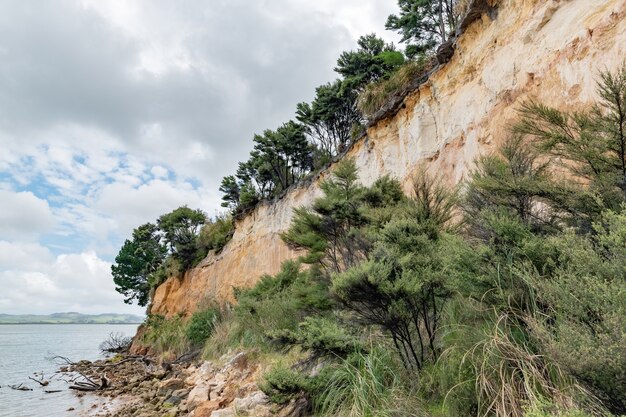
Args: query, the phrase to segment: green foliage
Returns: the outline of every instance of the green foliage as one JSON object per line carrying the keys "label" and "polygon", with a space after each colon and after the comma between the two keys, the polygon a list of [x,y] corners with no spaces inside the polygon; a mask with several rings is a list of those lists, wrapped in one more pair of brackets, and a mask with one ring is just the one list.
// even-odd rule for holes
{"label": "green foliage", "polygon": [[464,208],[467,221],[473,235],[488,239],[493,232],[489,229],[484,217],[495,211],[511,213],[519,218],[521,222],[529,226],[534,232],[545,233],[556,232],[567,214],[563,203],[573,191],[565,184],[558,184],[549,170],[550,161],[540,157],[539,153],[525,142],[521,136],[512,136],[506,140],[499,150],[500,154],[480,157],[476,163],[476,169],[472,172],[466,191]]}
{"label": "green foliage", "polygon": [[614,74],[602,71],[598,85],[598,93],[601,98],[600,102],[585,111],[570,113],[561,111],[538,103],[530,102],[525,104],[520,111],[521,120],[515,127],[516,132],[531,137],[540,150],[558,158],[576,179],[583,180],[589,186],[579,188],[579,192],[566,202],[570,211],[575,213],[579,221],[576,227],[589,231],[591,225],[605,209],[617,210],[626,200],[626,64]]}
{"label": "green foliage", "polygon": [[324,270],[329,271],[339,272],[357,264],[363,258],[363,254],[367,250],[366,243],[358,232],[358,227],[366,223],[360,208],[364,189],[357,182],[357,171],[354,161],[349,158],[338,163],[333,173],[333,177],[322,182],[320,187],[324,193],[323,197],[316,199],[312,208],[302,208],[296,209],[294,219],[288,231],[281,235],[284,241],[293,248],[308,251],[301,259],[306,263],[319,264]]}
{"label": "green foliage", "polygon": [[172,256],[180,261],[182,270],[180,272],[187,270],[199,257],[205,254],[199,254],[197,243],[197,236],[201,226],[207,221],[206,214],[200,210],[195,210],[191,209],[186,206],[182,206],[169,213],[160,216],[157,222],[159,228],[163,234],[163,238],[169,249]]}
{"label": "green foliage", "polygon": [[358,350],[362,350],[362,345],[354,333],[343,327],[334,319],[321,316],[310,316],[305,318],[303,322],[299,323],[298,327],[295,331],[286,329],[269,333],[270,338],[282,345],[293,346],[299,346],[308,351],[315,357],[328,356],[332,358],[343,357]]}
{"label": "green foliage", "polygon": [[209,221],[202,226],[198,238],[198,247],[201,248],[203,253],[213,250],[216,252],[220,252],[232,237],[234,233],[234,223],[231,216],[218,216],[214,221]]}
{"label": "green foliage", "polygon": [[592,240],[570,234],[551,239],[562,259],[548,278],[526,270],[527,278],[536,289],[537,300],[541,307],[541,314],[535,314],[530,321],[533,334],[539,341],[544,351],[589,390],[599,397],[613,412],[624,413],[626,409],[626,322],[626,252],[626,212],[616,213],[610,212],[603,214],[604,224],[595,224],[598,235]]}
{"label": "green foliage", "polygon": [[330,309],[333,304],[328,294],[327,284],[321,280],[315,270],[300,271],[300,264],[292,261],[284,262],[281,270],[275,277],[265,275],[253,288],[236,290],[235,295],[238,302],[233,311],[239,322],[238,330],[238,338],[242,344],[266,345],[272,333],[290,331],[295,331],[300,323],[305,317],[313,312],[322,312]]}
{"label": "green foliage", "polygon": [[303,395],[309,388],[309,379],[301,373],[283,365],[278,365],[264,375],[264,380],[259,384],[259,388],[267,395],[273,403],[279,404],[283,404],[287,403],[291,400]]}
{"label": "green foliage", "polygon": [[397,0],[401,12],[397,15],[389,15],[385,28],[399,32],[402,36],[401,42],[408,44],[406,52],[407,56],[412,57],[417,54],[432,50],[438,45],[447,41],[454,35],[460,18],[455,7],[457,0]]}
{"label": "green foliage", "polygon": [[125,303],[131,304],[135,299],[140,306],[146,306],[149,300],[150,278],[157,271],[166,256],[166,249],[160,242],[157,227],[151,223],[147,223],[133,230],[132,240],[126,240],[115,259],[115,263],[111,266],[111,270],[116,290],[125,296]]}
{"label": "green foliage", "polygon": [[407,391],[405,382],[391,355],[385,349],[374,349],[368,353],[356,352],[338,365],[330,368],[324,390],[314,398],[316,415],[329,416],[415,416],[421,414],[416,402]]}
{"label": "green foliage", "polygon": [[355,91],[349,88],[344,88],[344,84],[340,79],[336,81],[317,87],[315,97],[311,103],[301,103],[297,105],[296,117],[306,128],[308,134],[321,151],[330,156],[335,156],[347,149],[352,140],[355,126],[361,126],[361,116],[355,106],[357,95]]}
{"label": "green foliage", "polygon": [[389,77],[398,67],[404,63],[404,57],[402,53],[395,50],[395,47],[391,44],[386,44],[383,39],[379,38],[374,34],[369,34],[360,37],[358,41],[359,49],[356,51],[351,51],[343,52],[338,59],[335,71],[344,77],[344,88],[350,88],[354,90],[360,90],[366,85],[377,80]]}
{"label": "green foliage", "polygon": [[400,97],[409,92],[409,90],[414,84],[416,79],[421,77],[431,68],[432,64],[426,57],[420,57],[415,60],[409,61],[398,67],[396,71],[391,74],[387,77],[368,84],[360,92],[356,105],[359,110],[366,118],[370,119],[390,101],[394,97]]}
{"label": "green foliage", "polygon": [[186,327],[182,317],[177,316],[167,319],[163,316],[159,315],[149,315],[145,323],[146,330],[142,338],[142,344],[149,346],[155,354],[165,356],[172,356],[176,357],[188,351],[190,344],[186,334]]}
{"label": "green foliage", "polygon": [[186,336],[190,343],[197,346],[202,344],[210,337],[214,330],[216,324],[219,319],[219,310],[214,308],[207,309],[196,311],[192,316],[187,325],[185,330]]}

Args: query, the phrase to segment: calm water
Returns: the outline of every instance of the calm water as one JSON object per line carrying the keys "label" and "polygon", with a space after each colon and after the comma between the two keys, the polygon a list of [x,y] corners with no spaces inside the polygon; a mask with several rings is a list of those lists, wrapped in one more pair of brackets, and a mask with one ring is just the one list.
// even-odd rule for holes
{"label": "calm water", "polygon": [[[64,356],[76,361],[83,359],[93,360],[100,358],[99,345],[111,333],[122,333],[128,336],[133,336],[138,325],[61,324],[63,325],[0,325],[0,417],[38,417],[79,416],[91,407],[94,401],[91,395],[79,398],[67,388],[68,384],[55,377],[45,389],[61,389],[63,392],[46,394],[37,383],[27,378],[43,371],[45,380],[50,380],[59,366],[47,358],[56,355]],[[7,386],[21,383],[29,387],[34,391],[15,391]],[[75,411],[66,411],[73,406]]]}

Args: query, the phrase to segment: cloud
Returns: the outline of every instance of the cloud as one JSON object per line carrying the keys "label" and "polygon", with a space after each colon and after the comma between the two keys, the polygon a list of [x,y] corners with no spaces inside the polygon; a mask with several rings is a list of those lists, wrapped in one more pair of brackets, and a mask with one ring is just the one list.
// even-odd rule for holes
{"label": "cloud", "polygon": [[0,239],[14,238],[27,239],[50,230],[54,226],[55,221],[47,201],[37,198],[32,192],[16,192],[0,189],[0,201],[2,201],[2,208],[0,211]]}
{"label": "cloud", "polygon": [[[62,255],[52,259],[49,263],[37,262],[37,258],[31,258],[30,262],[35,261],[36,266],[28,269],[7,269],[0,272],[0,284],[4,290],[0,293],[0,311],[9,312],[14,314],[37,313],[43,314],[52,312],[77,311],[84,313],[123,312],[142,314],[145,309],[123,304],[123,297],[114,291],[114,286],[110,274],[110,263],[102,260],[92,251],[82,253]],[[30,249],[30,256],[45,253],[45,248],[29,247],[31,248],[9,247],[3,241],[0,245],[3,250],[8,250],[14,253],[21,250]],[[0,263],[3,267],[7,265],[0,257]]]}
{"label": "cloud", "polygon": [[[57,309],[93,310],[99,296],[107,303],[122,299],[114,292],[107,264],[134,228],[184,204],[214,215],[220,208],[219,184],[223,176],[231,174],[251,150],[253,134],[292,119],[297,102],[312,100],[315,87],[337,77],[332,69],[341,51],[355,48],[359,35],[376,31],[382,34],[385,18],[396,6],[388,0],[316,0],[234,0],[209,2],[198,0],[169,1],[165,0],[52,0],[36,2],[1,2],[0,7],[0,153],[0,247],[15,256],[0,255],[0,279],[12,292],[1,295],[0,312],[31,305],[51,313]],[[84,277],[90,285],[74,277]]]}

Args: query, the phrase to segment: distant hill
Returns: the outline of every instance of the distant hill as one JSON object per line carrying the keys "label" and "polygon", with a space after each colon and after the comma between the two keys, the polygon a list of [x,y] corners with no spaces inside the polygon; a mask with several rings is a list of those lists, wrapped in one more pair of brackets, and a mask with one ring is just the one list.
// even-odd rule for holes
{"label": "distant hill", "polygon": [[90,315],[73,312],[57,313],[47,315],[18,315],[0,314],[0,324],[137,324],[143,322],[143,318],[139,316],[130,314],[123,314],[107,313],[95,315]]}

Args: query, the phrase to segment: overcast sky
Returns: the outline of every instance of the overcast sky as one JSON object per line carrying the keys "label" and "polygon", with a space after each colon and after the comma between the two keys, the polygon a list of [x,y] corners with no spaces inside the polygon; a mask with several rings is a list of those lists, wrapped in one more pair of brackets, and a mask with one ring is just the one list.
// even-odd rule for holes
{"label": "overcast sky", "polygon": [[312,100],[315,87],[335,78],[332,69],[341,50],[355,49],[358,36],[374,31],[392,41],[396,38],[383,30],[386,17],[396,9],[396,0],[0,0],[0,313],[105,312],[143,312],[143,308],[126,306],[114,289],[109,267],[122,243],[136,227],[185,203],[213,215],[220,209],[219,181],[248,156],[253,134],[292,119],[297,102]]}

